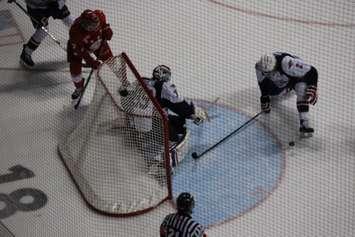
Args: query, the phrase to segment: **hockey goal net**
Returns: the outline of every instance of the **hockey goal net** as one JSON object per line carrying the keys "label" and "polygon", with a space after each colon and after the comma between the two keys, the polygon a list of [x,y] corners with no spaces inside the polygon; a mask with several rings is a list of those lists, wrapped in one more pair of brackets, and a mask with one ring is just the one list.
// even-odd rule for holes
{"label": "hockey goal net", "polygon": [[[147,83],[141,77],[126,54],[122,53],[105,62],[96,73],[96,82],[93,97],[80,123],[73,130],[59,145],[59,152],[71,175],[84,198],[89,205],[100,212],[122,216],[138,214],[145,212],[155,207],[166,199],[171,198],[171,188],[169,159],[169,148],[166,116],[155,99],[152,91]],[[128,95],[123,97],[118,93],[122,87],[127,88]]]}

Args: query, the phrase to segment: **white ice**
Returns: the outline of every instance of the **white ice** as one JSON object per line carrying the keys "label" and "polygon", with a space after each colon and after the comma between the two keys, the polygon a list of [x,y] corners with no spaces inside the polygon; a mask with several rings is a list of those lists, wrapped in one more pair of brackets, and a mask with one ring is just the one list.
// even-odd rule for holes
{"label": "white ice", "polygon": [[[166,64],[172,68],[173,79],[180,92],[187,97],[210,100],[221,97],[220,102],[234,107],[252,115],[259,110],[259,94],[254,71],[254,64],[261,54],[275,50],[282,50],[296,54],[315,66],[319,73],[319,101],[316,106],[311,108],[311,117],[316,133],[310,140],[300,142],[292,149],[286,148],[288,142],[295,136],[298,124],[294,98],[275,105],[269,117],[261,119],[280,140],[284,146],[287,157],[285,174],[279,186],[267,200],[241,217],[206,230],[209,236],[271,236],[275,237],[294,236],[341,236],[346,237],[355,236],[355,130],[354,126],[355,114],[354,84],[355,66],[355,3],[351,1],[280,1],[204,0],[196,1],[186,0],[124,1],[83,0],[79,1],[67,1],[74,17],[87,8],[103,9],[115,33],[110,43],[116,55],[124,50],[130,57],[142,75],[150,76],[152,69],[158,64]],[[9,167],[19,164],[31,169],[35,174],[34,178],[4,184],[0,184],[0,193],[8,194],[22,187],[36,187],[48,195],[48,204],[37,212],[19,212],[1,221],[17,236],[35,237],[44,236],[158,236],[159,225],[163,217],[174,210],[168,202],[143,215],[127,218],[118,218],[102,216],[90,210],[83,201],[57,154],[58,135],[61,131],[61,112],[70,105],[70,95],[73,89],[64,52],[48,38],[33,55],[39,70],[28,71],[19,66],[18,59],[23,45],[0,46],[0,174],[7,173]],[[0,10],[10,8],[25,39],[29,38],[33,31],[30,22],[19,9],[3,0],[0,4]],[[65,44],[68,33],[60,21],[50,21],[50,31]]]}

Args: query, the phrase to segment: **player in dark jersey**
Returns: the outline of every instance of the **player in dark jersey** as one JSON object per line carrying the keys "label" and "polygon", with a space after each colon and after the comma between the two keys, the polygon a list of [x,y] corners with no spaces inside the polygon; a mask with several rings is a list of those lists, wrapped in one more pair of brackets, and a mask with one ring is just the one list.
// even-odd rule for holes
{"label": "player in dark jersey", "polygon": [[[20,61],[23,65],[27,67],[32,68],[35,64],[32,58],[32,53],[38,48],[42,41],[46,38],[47,34],[45,30],[48,30],[48,21],[51,16],[54,19],[60,19],[68,28],[73,24],[73,19],[70,14],[70,12],[65,4],[65,0],[25,0],[28,13],[31,19],[33,25],[35,29],[34,33],[26,44],[23,45],[23,49],[20,57]],[[9,4],[16,0],[8,0]]]}
{"label": "player in dark jersey", "polygon": [[[150,78],[146,77],[142,78],[145,85],[151,91],[151,95],[155,97],[160,106],[164,111],[167,116],[169,133],[169,146],[171,154],[171,166],[174,167],[183,160],[187,151],[187,147],[189,136],[189,132],[186,126],[186,119],[192,120],[197,125],[202,124],[207,118],[207,114],[203,108],[196,106],[191,102],[183,98],[177,91],[176,87],[171,81],[171,71],[169,67],[165,65],[157,65],[154,69]],[[125,85],[124,82],[118,89],[118,93],[121,97],[121,103],[123,110],[130,114],[142,115],[132,118],[128,118],[129,125],[143,136],[151,137],[158,133],[161,134],[161,119],[153,114],[153,105],[147,96],[141,96],[145,94],[138,82],[133,82]],[[144,154],[144,156],[148,163],[148,166],[152,168],[150,173],[154,174],[156,169],[161,170],[164,165],[161,154],[153,151],[160,149],[141,149]],[[153,145],[159,147],[162,145],[157,142]]]}
{"label": "player in dark jersey", "polygon": [[255,66],[258,83],[261,93],[260,101],[261,103],[261,108],[264,112],[269,113],[271,109],[270,96],[278,96],[287,93],[291,90],[294,90],[297,96],[297,109],[299,114],[300,124],[300,133],[312,135],[314,129],[310,126],[308,117],[309,109],[309,105],[315,105],[317,101],[317,92],[318,74],[316,68],[306,63],[301,59],[288,53],[282,52],[274,52],[274,53],[262,56]]}
{"label": "player in dark jersey", "polygon": [[160,237],[171,237],[169,236],[178,237],[207,237],[207,234],[204,233],[205,227],[198,223],[191,217],[192,211],[194,207],[194,198],[190,193],[184,192],[178,196],[176,203],[177,205],[177,212],[172,214],[167,215],[164,219],[160,227]]}

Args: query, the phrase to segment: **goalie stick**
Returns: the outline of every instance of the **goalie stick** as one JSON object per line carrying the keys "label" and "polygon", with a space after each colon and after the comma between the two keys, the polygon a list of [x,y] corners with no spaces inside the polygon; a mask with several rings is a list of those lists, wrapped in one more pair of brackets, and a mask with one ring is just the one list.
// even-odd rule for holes
{"label": "goalie stick", "polygon": [[74,107],[75,110],[79,107],[80,103],[86,89],[86,88],[88,85],[94,70],[95,69],[91,69],[91,70],[85,83],[82,93],[80,95],[80,97],[79,97],[77,102]]}
{"label": "goalie stick", "polygon": [[197,159],[201,157],[205,154],[207,153],[222,143],[230,137],[232,136],[244,127],[254,120],[264,112],[262,111],[260,111],[250,119],[243,124],[232,132],[216,143],[215,144],[204,151],[202,153],[198,154],[195,152],[192,153],[192,157],[195,159]]}
{"label": "goalie stick", "polygon": [[[41,28],[56,44],[66,52],[67,52],[66,48],[63,46],[62,45],[60,41],[52,34],[43,26],[41,26]],[[38,24],[40,23],[35,19],[32,17],[31,16],[25,8],[15,0],[14,2],[25,14],[35,22]]]}

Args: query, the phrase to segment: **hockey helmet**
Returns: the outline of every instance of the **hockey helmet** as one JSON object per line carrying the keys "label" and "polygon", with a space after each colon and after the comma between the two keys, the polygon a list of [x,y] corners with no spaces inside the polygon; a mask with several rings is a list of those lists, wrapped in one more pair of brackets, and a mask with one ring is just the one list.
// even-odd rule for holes
{"label": "hockey helmet", "polygon": [[177,206],[177,208],[178,212],[186,214],[191,214],[195,204],[193,196],[190,193],[184,192],[177,197],[177,202],[176,200]]}
{"label": "hockey helmet", "polygon": [[80,15],[80,24],[83,29],[87,31],[95,31],[99,28],[100,22],[98,15],[94,11],[87,9]]}
{"label": "hockey helmet", "polygon": [[266,54],[260,57],[259,64],[263,72],[270,72],[274,70],[276,65],[276,57],[272,54]]}
{"label": "hockey helmet", "polygon": [[171,71],[169,67],[164,65],[159,65],[155,67],[152,74],[154,80],[162,81],[166,82],[170,80],[171,76]]}

